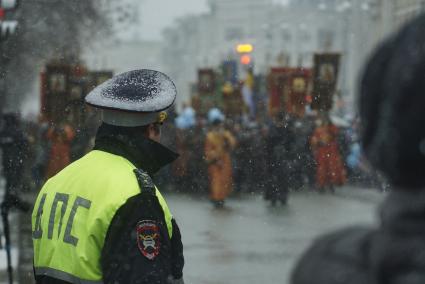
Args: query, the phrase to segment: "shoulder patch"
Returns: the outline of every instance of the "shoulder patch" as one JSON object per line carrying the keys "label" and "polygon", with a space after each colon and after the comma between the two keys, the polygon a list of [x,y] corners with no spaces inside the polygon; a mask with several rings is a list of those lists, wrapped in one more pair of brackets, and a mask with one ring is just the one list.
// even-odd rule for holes
{"label": "shoulder patch", "polygon": [[155,186],[152,179],[146,172],[141,169],[135,169],[134,172],[138,181],[140,188],[142,193],[147,193],[153,195],[155,195]]}
{"label": "shoulder patch", "polygon": [[154,260],[158,256],[160,252],[160,233],[158,225],[155,221],[149,220],[138,221],[136,230],[137,234],[137,244],[139,249],[143,256],[150,260]]}

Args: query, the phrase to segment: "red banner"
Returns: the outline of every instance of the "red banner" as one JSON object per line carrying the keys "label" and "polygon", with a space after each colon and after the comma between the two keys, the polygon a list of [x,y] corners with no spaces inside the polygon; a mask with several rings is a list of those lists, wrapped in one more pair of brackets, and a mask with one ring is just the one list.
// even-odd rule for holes
{"label": "red banner", "polygon": [[311,77],[311,70],[303,68],[272,68],[268,78],[269,94],[269,113],[272,117],[280,111],[284,111],[297,116],[303,116],[305,112],[305,107],[307,103],[307,97],[310,91]]}
{"label": "red banner", "polygon": [[272,68],[270,72],[268,77],[269,99],[269,115],[272,116],[276,115],[280,111],[282,111],[285,107],[285,93],[288,87],[287,84],[287,80],[291,70],[290,68]]}
{"label": "red banner", "polygon": [[314,81],[313,94],[312,109],[323,111],[328,111],[332,109],[333,103],[333,98],[336,91],[336,87],[338,78],[340,54],[335,53],[329,53],[325,54],[315,54],[314,59]]}
{"label": "red banner", "polygon": [[309,93],[311,78],[311,69],[299,68],[298,69],[294,69],[289,77],[289,83],[290,89],[286,104],[286,112],[294,115],[300,117],[304,116],[305,112],[305,108],[307,103],[307,97]]}
{"label": "red banner", "polygon": [[213,69],[199,69],[198,72],[198,90],[200,94],[213,94],[215,90],[215,74]]}

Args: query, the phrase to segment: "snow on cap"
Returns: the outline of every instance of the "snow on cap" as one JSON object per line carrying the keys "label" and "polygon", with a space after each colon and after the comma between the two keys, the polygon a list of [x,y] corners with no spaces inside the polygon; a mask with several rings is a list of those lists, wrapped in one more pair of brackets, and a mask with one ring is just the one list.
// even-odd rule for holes
{"label": "snow on cap", "polygon": [[120,113],[123,113],[123,120],[127,121],[132,116],[128,113],[138,113],[140,118],[140,113],[144,113],[148,115],[152,113],[157,113],[168,108],[174,103],[177,92],[176,88],[172,80],[166,75],[157,71],[145,69],[140,69],[127,72],[117,75],[98,86],[89,93],[85,99],[86,103],[94,107],[109,110],[115,110],[120,112],[110,112],[104,111],[104,117],[110,117],[111,113],[117,121]]}

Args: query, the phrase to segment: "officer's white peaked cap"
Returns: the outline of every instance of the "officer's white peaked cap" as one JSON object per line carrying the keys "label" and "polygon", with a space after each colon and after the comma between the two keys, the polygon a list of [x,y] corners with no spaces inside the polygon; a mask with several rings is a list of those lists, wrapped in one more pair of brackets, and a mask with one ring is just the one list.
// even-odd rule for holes
{"label": "officer's white peaked cap", "polygon": [[145,69],[140,69],[127,72],[117,75],[98,86],[89,93],[85,99],[86,103],[94,107],[102,109],[102,120],[107,123],[112,125],[130,127],[141,126],[160,121],[163,117],[161,112],[169,108],[174,102],[176,98],[177,92],[176,88],[172,80],[166,75],[157,71]]}

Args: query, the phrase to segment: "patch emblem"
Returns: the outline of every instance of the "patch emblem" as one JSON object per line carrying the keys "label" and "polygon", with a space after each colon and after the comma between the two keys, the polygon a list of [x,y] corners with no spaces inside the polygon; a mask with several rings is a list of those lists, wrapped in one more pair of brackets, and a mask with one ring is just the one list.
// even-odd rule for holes
{"label": "patch emblem", "polygon": [[160,234],[158,226],[155,221],[148,220],[144,220],[137,223],[137,241],[138,247],[140,251],[146,258],[150,260],[154,260],[159,254],[160,248]]}

